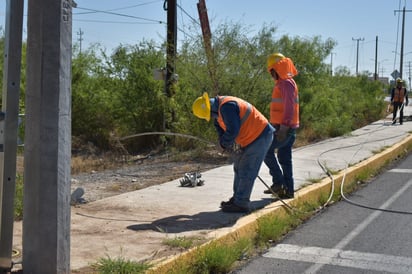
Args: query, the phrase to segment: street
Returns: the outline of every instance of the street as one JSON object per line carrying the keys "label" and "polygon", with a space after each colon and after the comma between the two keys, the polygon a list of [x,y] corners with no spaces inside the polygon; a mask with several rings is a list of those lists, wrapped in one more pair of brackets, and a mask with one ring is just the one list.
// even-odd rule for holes
{"label": "street", "polygon": [[356,192],[345,196],[349,201],[341,201],[325,209],[319,214],[288,234],[285,238],[259,257],[254,259],[241,269],[234,272],[238,274],[249,273],[406,273],[412,273],[412,186],[412,155],[396,163]]}

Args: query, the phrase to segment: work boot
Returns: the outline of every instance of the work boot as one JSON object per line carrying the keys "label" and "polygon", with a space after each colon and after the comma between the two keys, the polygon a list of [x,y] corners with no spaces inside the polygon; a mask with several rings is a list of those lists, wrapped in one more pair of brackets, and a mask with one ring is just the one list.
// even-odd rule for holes
{"label": "work boot", "polygon": [[281,199],[289,199],[294,198],[294,192],[292,191],[293,192],[287,191],[289,190],[283,187],[276,193],[280,200]]}
{"label": "work boot", "polygon": [[248,213],[250,211],[249,208],[240,206],[233,203],[228,204],[222,205],[221,204],[221,208],[223,212],[232,213]]}
{"label": "work boot", "polygon": [[234,197],[232,197],[227,201],[222,201],[221,203],[221,207],[230,205],[231,204],[234,202]]}
{"label": "work boot", "polygon": [[282,185],[275,185],[273,184],[270,188],[272,189],[270,190],[268,189],[264,190],[264,194],[273,194],[272,191],[275,193],[277,193],[283,189]]}
{"label": "work boot", "polygon": [[281,192],[283,193],[279,193],[278,196],[280,199],[290,199],[294,198],[294,193],[292,192],[293,193],[285,192]]}
{"label": "work boot", "polygon": [[396,124],[396,120],[393,120],[392,125]]}

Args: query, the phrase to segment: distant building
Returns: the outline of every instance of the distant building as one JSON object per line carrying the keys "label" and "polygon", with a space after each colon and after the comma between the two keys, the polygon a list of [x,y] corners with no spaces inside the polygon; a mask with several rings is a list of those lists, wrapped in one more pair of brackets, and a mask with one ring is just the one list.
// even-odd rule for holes
{"label": "distant building", "polygon": [[[377,80],[379,81],[384,85],[389,85],[389,77],[378,77]],[[369,80],[373,81],[374,79],[374,77],[368,77]]]}

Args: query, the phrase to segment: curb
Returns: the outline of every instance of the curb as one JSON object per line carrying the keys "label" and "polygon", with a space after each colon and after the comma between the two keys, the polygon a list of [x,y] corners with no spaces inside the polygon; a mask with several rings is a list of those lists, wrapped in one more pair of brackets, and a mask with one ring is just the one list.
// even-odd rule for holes
{"label": "curb", "polygon": [[[199,246],[190,249],[180,254],[154,262],[155,266],[146,272],[150,274],[159,273],[173,273],[173,270],[179,265],[188,265],[193,261],[196,253],[200,250],[207,248],[209,245],[218,243],[223,244],[231,244],[244,237],[253,238],[257,235],[258,220],[263,217],[267,216],[280,217],[288,213],[281,201],[276,201],[253,213],[239,218],[235,224],[231,227],[222,228],[208,234],[213,238],[213,239]],[[405,139],[375,155],[352,166],[334,175],[334,179],[335,189],[339,189],[343,180],[350,182],[356,180],[358,176],[365,172],[370,173],[376,172],[391,162],[407,154],[412,148],[412,135],[408,135]],[[295,192],[295,198],[284,202],[292,206],[298,203],[307,202],[318,202],[323,197],[330,195],[332,180],[328,177],[318,182],[307,186]]]}

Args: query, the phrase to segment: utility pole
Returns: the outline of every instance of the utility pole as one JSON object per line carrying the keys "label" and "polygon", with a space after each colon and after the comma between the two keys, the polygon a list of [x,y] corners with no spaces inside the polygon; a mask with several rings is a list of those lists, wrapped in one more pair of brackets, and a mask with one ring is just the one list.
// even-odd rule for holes
{"label": "utility pole", "polygon": [[216,75],[216,69],[214,56],[213,49],[211,41],[211,34],[208,17],[206,5],[205,0],[199,0],[197,5],[200,22],[201,24],[202,32],[208,65],[209,74],[213,83],[214,92],[213,96],[218,95],[219,91],[217,78]]}
{"label": "utility pole", "polygon": [[27,86],[25,100],[26,124],[25,129],[24,164],[23,237],[23,258],[22,262],[24,273],[53,273],[66,274],[70,273],[70,222],[71,218],[70,195],[71,124],[71,97],[72,33],[72,9],[75,5],[74,0],[36,1],[29,0],[27,8],[28,12],[27,23],[28,28],[27,45],[27,59],[26,78]]}
{"label": "utility pole", "polygon": [[374,80],[376,81],[378,77],[378,73],[377,66],[378,60],[377,62],[378,58],[378,36],[376,36],[376,40],[375,55],[375,65]]}
{"label": "utility pole", "polygon": [[12,267],[12,249],[14,214],[14,202],[15,192],[17,140],[20,84],[21,66],[23,16],[24,0],[6,0],[6,14],[5,35],[3,61],[3,88],[0,124],[0,229],[0,273],[9,273]]}
{"label": "utility pole", "polygon": [[330,64],[331,72],[330,70],[331,76],[333,76],[333,55],[337,53],[331,52],[331,59]]}
{"label": "utility pole", "polygon": [[[167,12],[167,27],[166,62],[165,87],[165,94],[169,99],[172,98],[175,92],[175,84],[177,80],[177,76],[175,72],[175,68],[177,32],[177,5],[176,0],[164,0],[164,8]],[[164,130],[170,130],[171,126],[175,120],[175,111],[171,108],[167,107],[164,111],[164,117],[163,126]],[[168,117],[165,113],[169,113],[170,119]]]}
{"label": "utility pole", "polygon": [[405,14],[406,12],[410,12],[412,10],[406,10],[404,6],[402,10],[397,10],[394,11],[396,15],[396,12],[400,12],[402,11],[402,28],[401,41],[401,45],[400,62],[400,67],[399,76],[402,80],[403,70],[403,60],[404,44],[404,40],[405,22]]}
{"label": "utility pole", "polygon": [[357,50],[356,65],[356,75],[358,75],[358,67],[359,51],[359,41],[364,41],[364,38],[356,38],[358,39],[352,38],[353,41],[357,41]]}
{"label": "utility pole", "polygon": [[402,80],[403,72],[403,61],[404,43],[404,38],[405,20],[405,7],[403,7],[403,13],[402,26],[401,43],[401,47],[400,64],[400,77]]}
{"label": "utility pole", "polygon": [[167,52],[166,69],[165,90],[167,97],[172,97],[174,93],[174,89],[173,85],[176,79],[175,74],[176,45],[177,35],[177,17],[176,6],[177,8],[176,0],[165,0],[165,9],[167,9]]}
{"label": "utility pole", "polygon": [[79,51],[81,54],[82,50],[82,44],[83,38],[82,38],[84,33],[81,29],[81,27],[77,33],[77,35],[80,37],[78,38],[79,44]]}

